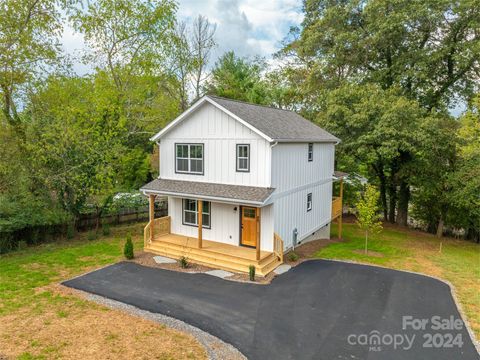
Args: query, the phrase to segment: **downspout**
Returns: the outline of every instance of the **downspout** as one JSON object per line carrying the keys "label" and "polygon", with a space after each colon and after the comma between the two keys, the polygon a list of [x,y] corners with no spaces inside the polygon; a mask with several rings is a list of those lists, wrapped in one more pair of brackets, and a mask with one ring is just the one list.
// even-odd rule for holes
{"label": "downspout", "polygon": [[270,186],[272,186],[272,170],[273,166],[272,165],[273,153],[272,149],[278,144],[278,141],[276,141],[270,144],[271,151],[270,166],[270,182],[269,180]]}

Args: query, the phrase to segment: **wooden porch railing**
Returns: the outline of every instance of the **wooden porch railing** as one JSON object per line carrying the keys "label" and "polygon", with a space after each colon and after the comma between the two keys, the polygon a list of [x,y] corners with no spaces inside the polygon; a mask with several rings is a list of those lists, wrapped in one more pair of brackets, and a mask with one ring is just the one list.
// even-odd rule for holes
{"label": "wooden porch railing", "polygon": [[[170,216],[167,216],[155,219],[147,224],[144,229],[144,247],[147,247],[150,242],[152,241],[154,236],[159,236],[169,234],[171,230],[171,220]],[[153,234],[151,233],[153,228]]]}
{"label": "wooden porch railing", "polygon": [[278,234],[274,233],[274,248],[273,246],[274,253],[279,259],[283,264],[284,247],[284,244],[282,239],[281,238]]}
{"label": "wooden porch railing", "polygon": [[338,217],[342,214],[342,198],[340,197],[333,197],[332,204],[332,220]]}

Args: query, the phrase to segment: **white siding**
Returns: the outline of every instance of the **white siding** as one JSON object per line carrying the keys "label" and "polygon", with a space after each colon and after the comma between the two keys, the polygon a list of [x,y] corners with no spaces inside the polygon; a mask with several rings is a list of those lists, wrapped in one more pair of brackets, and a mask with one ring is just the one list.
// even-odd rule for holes
{"label": "white siding", "polygon": [[[332,184],[331,178],[334,170],[334,144],[314,143],[313,162],[308,162],[308,143],[293,143],[285,144],[281,143],[273,148],[272,157],[272,187],[276,188],[274,199],[274,217],[275,231],[282,237],[286,249],[291,247],[293,243],[293,231],[296,227],[298,232],[297,241],[301,241],[326,224],[330,222],[331,216]],[[307,193],[312,193],[312,210],[307,212]]]}
{"label": "white siding", "polygon": [[[171,179],[252,186],[270,187],[270,174],[271,150],[270,145],[266,140],[211,104],[207,103],[200,107],[197,111],[161,138],[160,149],[160,177],[167,179]],[[193,143],[204,143],[204,175],[175,174],[175,144],[180,142]],[[236,144],[250,144],[250,172],[236,172]]]}
{"label": "white siding", "polygon": [[321,180],[330,179],[333,174],[334,168],[334,144],[318,143],[314,143],[313,161],[308,161],[308,143],[280,143],[273,147],[272,158],[272,187],[276,188],[277,192],[281,192],[298,187],[303,185],[315,183]]}
{"label": "white siding", "polygon": [[[240,206],[238,205],[211,202],[211,229],[204,228],[202,234],[204,239],[238,246],[240,242]],[[171,218],[171,231],[172,233],[194,238],[198,238],[198,228],[194,226],[183,225],[182,221],[183,217],[182,210],[182,198],[168,197],[168,213]],[[262,209],[262,213],[261,234],[262,238],[261,243],[261,249],[265,251],[273,251],[273,206],[268,206]],[[236,212],[233,208],[237,208]]]}

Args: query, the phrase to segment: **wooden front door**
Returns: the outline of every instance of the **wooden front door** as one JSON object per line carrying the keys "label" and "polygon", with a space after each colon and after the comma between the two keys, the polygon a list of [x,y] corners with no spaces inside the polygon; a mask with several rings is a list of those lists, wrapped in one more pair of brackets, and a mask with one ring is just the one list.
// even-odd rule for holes
{"label": "wooden front door", "polygon": [[247,246],[256,247],[257,243],[257,225],[256,212],[256,208],[252,207],[242,207],[241,214],[241,245]]}

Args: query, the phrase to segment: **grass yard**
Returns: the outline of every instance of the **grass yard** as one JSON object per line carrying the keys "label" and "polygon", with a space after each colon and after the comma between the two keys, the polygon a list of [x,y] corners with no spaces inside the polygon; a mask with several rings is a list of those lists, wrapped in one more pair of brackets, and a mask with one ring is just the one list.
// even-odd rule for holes
{"label": "grass yard", "polygon": [[135,249],[143,249],[142,224],[113,227],[111,235],[102,237],[96,240],[87,240],[87,234],[81,234],[75,240],[46,244],[0,256],[0,357],[24,359],[92,359],[96,358],[113,359],[206,359],[206,354],[202,346],[191,336],[133,316],[95,304],[76,295],[74,291],[58,286],[58,282],[117,261],[123,258],[123,247],[127,233],[131,233],[135,244]]}
{"label": "grass yard", "polygon": [[[370,236],[368,249],[373,251],[371,256],[362,253],[364,248],[364,232],[355,224],[344,224],[343,237],[345,241],[331,244],[315,253],[315,257],[330,259],[350,260],[362,263],[379,265],[400,270],[408,270],[438,277],[449,281],[454,286],[458,298],[478,341],[480,337],[480,246],[474,243],[450,238],[438,239],[432,235],[412,230],[408,230],[387,224],[381,234]],[[337,236],[337,225],[332,224],[332,237]]]}

